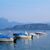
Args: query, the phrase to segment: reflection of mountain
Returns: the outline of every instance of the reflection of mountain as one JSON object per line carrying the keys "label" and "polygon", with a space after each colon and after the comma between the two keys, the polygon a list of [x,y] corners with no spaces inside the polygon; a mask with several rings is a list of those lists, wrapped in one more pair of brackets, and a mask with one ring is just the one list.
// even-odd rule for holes
{"label": "reflection of mountain", "polygon": [[0,18],[0,29],[3,29],[9,27],[7,28],[12,27],[15,25],[21,24],[19,23],[13,22],[9,22],[8,20],[4,18]]}
{"label": "reflection of mountain", "polygon": [[36,24],[29,24],[21,25],[17,25],[12,28],[8,28],[6,29],[15,30],[50,30],[50,25],[46,24],[44,24],[40,23],[42,24],[38,23]]}

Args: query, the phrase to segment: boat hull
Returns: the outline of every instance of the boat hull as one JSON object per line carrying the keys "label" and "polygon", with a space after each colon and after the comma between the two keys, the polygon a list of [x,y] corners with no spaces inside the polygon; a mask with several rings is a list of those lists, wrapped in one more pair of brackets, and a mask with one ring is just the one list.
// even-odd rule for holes
{"label": "boat hull", "polygon": [[10,41],[14,41],[14,39],[12,38],[7,39],[9,38],[0,38],[0,42]]}
{"label": "boat hull", "polygon": [[16,38],[28,39],[32,39],[32,36],[17,36]]}

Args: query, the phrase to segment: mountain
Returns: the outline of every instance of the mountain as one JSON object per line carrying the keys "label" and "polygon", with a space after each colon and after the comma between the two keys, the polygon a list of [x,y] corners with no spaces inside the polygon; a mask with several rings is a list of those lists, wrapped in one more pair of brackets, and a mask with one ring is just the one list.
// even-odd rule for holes
{"label": "mountain", "polygon": [[50,24],[41,23],[37,23],[27,24],[23,24],[16,22],[10,22],[6,19],[4,18],[0,18],[0,29],[11,30],[50,30]]}
{"label": "mountain", "polygon": [[8,28],[12,27],[16,25],[20,25],[20,23],[16,22],[10,22],[6,19],[4,18],[0,18],[0,29]]}
{"label": "mountain", "polygon": [[50,25],[41,23],[35,23],[37,24],[33,23],[35,24],[29,24],[19,25],[15,25],[15,26],[11,28],[6,28],[9,30],[50,30]]}

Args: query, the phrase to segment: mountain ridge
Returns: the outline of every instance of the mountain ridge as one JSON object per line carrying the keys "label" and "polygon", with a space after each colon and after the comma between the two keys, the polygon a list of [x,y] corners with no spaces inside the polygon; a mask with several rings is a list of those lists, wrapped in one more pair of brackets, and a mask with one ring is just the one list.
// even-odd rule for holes
{"label": "mountain ridge", "polygon": [[11,28],[7,28],[6,30],[50,30],[50,25],[46,24],[38,23],[36,24],[29,24],[19,25],[15,25],[15,26]]}

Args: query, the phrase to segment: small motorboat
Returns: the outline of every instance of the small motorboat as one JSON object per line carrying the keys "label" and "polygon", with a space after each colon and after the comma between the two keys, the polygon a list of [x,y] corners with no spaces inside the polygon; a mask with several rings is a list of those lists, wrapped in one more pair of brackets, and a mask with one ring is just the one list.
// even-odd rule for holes
{"label": "small motorboat", "polygon": [[10,41],[14,41],[14,38],[3,34],[0,34],[0,42]]}
{"label": "small motorboat", "polygon": [[14,36],[17,38],[21,38],[28,39],[32,39],[33,37],[33,35],[29,35],[26,31],[25,33],[14,33]]}
{"label": "small motorboat", "polygon": [[29,33],[34,37],[37,37],[39,40],[39,38],[47,35],[47,33],[43,32],[33,32]]}
{"label": "small motorboat", "polygon": [[36,35],[46,35],[46,33],[44,32],[35,32]]}

